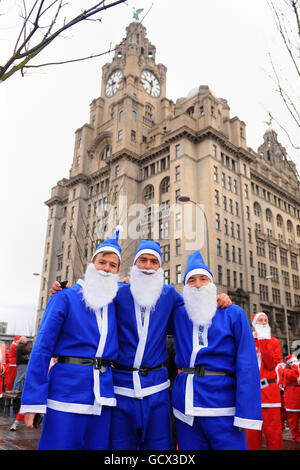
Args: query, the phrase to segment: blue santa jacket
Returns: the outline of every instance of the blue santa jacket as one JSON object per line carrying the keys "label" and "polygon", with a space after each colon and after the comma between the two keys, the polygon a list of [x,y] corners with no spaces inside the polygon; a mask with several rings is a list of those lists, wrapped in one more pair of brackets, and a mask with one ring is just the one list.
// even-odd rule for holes
{"label": "blue santa jacket", "polygon": [[210,376],[198,377],[192,374],[179,373],[175,380],[173,387],[172,402],[175,416],[191,425],[195,416],[234,416],[234,425],[242,428],[261,429],[261,402],[260,379],[253,336],[245,312],[238,306],[232,305],[227,308],[217,310],[210,327],[205,329],[196,327],[189,318],[184,307],[177,309],[174,315],[174,342],[176,353],[175,361],[179,369],[183,367],[192,368],[196,365],[204,365],[205,369],[221,371],[232,373],[236,377],[224,376]]}
{"label": "blue santa jacket", "polygon": [[[131,293],[129,284],[120,286],[115,300],[117,315],[119,350],[118,363],[125,366],[137,368],[146,365],[152,368],[162,364],[166,361],[167,354],[166,345],[167,330],[168,322],[172,313],[183,304],[183,299],[177,292],[173,286],[164,285],[162,292],[155,306],[154,310],[144,309],[136,304]],[[147,376],[143,376],[137,371],[125,371],[115,368],[113,372],[115,388],[115,393],[131,397],[141,398],[169,387],[168,372],[165,367],[159,370],[150,371]]]}
{"label": "blue santa jacket", "polygon": [[82,298],[81,287],[78,282],[75,286],[61,291],[52,296],[47,305],[29,361],[22,397],[21,412],[36,412],[45,413],[47,407],[63,411],[85,414],[101,414],[102,405],[115,406],[116,402],[114,395],[111,367],[106,367],[104,372],[94,369],[92,365],[83,365],[60,363],[55,363],[48,374],[49,364],[52,357],[61,356],[74,356],[94,359],[95,356],[113,360],[117,358],[118,349],[115,305],[111,303],[104,307],[96,314],[84,305]]}

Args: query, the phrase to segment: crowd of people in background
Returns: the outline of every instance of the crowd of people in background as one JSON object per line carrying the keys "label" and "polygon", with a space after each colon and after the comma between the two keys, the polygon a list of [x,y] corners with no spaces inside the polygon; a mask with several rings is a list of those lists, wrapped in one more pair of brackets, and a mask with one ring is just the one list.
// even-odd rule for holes
{"label": "crowd of people in background", "polygon": [[[39,448],[56,448],[58,427],[64,441],[71,425],[74,432],[71,441],[65,444],[73,448],[80,448],[83,435],[89,435],[88,445],[93,448],[134,449],[170,449],[175,445],[179,450],[196,449],[261,449],[264,435],[267,450],[283,450],[283,429],[289,426],[293,440],[300,441],[300,372],[298,358],[290,353],[283,360],[280,341],[272,336],[267,313],[259,312],[252,315],[252,332],[244,311],[225,296],[224,305],[217,296],[212,274],[198,251],[189,256],[184,279],[183,297],[171,286],[163,286],[160,245],[156,242],[143,240],[136,253],[131,271],[130,283],[120,283],[117,276],[121,260],[121,250],[116,236],[102,243],[96,250],[83,280],[59,295],[55,293],[49,301],[34,347],[24,336],[15,336],[8,350],[0,344],[0,398],[4,392],[13,396],[22,396],[22,406],[10,430],[15,431],[19,422],[25,419],[27,427],[32,427],[36,412],[45,415]],[[172,372],[165,367],[167,327],[174,338],[175,349],[173,358],[168,357],[167,366],[172,364]],[[175,441],[169,428],[172,416],[176,422]],[[49,380],[49,362],[55,356],[56,364]],[[98,429],[111,429],[112,442],[108,442],[108,433],[100,433]],[[169,395],[170,384],[172,392],[172,406]]]}

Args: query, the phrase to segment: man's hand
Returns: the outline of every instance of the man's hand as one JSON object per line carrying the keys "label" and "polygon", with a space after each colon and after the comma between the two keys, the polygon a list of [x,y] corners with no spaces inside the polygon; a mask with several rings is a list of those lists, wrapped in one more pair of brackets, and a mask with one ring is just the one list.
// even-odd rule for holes
{"label": "man's hand", "polygon": [[33,423],[35,415],[35,413],[25,413],[24,416],[26,428],[27,427],[31,429],[33,429],[34,428]]}
{"label": "man's hand", "polygon": [[[50,295],[51,296],[62,289],[60,285],[59,281],[55,281],[51,287],[49,291]],[[67,283],[66,288],[70,287],[69,283],[68,285]]]}
{"label": "man's hand", "polygon": [[130,282],[130,278],[131,277],[127,276],[125,277],[120,281],[127,284]]}
{"label": "man's hand", "polygon": [[227,294],[223,293],[217,296],[217,300],[218,308],[222,308],[222,309],[230,306],[231,304],[232,306],[232,302],[230,298]]}

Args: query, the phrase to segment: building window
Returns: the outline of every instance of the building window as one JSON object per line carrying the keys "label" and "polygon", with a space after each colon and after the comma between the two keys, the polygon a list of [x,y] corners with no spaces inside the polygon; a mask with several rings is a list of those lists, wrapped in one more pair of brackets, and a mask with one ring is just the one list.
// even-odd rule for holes
{"label": "building window", "polygon": [[123,120],[123,116],[124,114],[122,109],[119,114],[119,121],[122,122]]}
{"label": "building window", "polygon": [[300,287],[299,277],[298,275],[294,275],[293,273],[292,277],[294,290],[295,289],[299,289]]}
{"label": "building window", "polygon": [[291,267],[294,269],[298,269],[298,264],[297,255],[291,253]]}
{"label": "building window", "polygon": [[176,158],[180,157],[180,152],[181,154],[180,148],[180,144],[177,144],[175,147],[175,156]]}
{"label": "building window", "polygon": [[144,190],[144,200],[147,201],[148,201],[154,198],[154,189],[153,185],[147,185]]}
{"label": "building window", "polygon": [[134,141],[136,140],[136,131],[135,130],[131,130],[131,140]]}
{"label": "building window", "polygon": [[216,213],[216,230],[220,231],[220,214]]}
{"label": "building window", "polygon": [[219,205],[219,191],[217,190],[214,191],[214,196],[215,204],[218,205]]}
{"label": "building window", "polygon": [[176,230],[180,230],[181,228],[181,213],[176,213],[175,216],[175,228]]}
{"label": "building window", "polygon": [[169,177],[167,177],[163,179],[161,183],[161,194],[162,194],[166,193],[170,191],[170,181]]}
{"label": "building window", "polygon": [[272,296],[273,302],[274,304],[278,304],[282,303],[280,301],[280,290],[276,288],[272,288]]}
{"label": "building window", "polygon": [[115,177],[119,177],[120,173],[120,166],[118,165],[116,165],[115,170]]}
{"label": "building window", "polygon": [[179,204],[180,200],[179,202],[180,192],[181,192],[180,189],[177,189],[175,192],[175,200],[176,204]]}
{"label": "building window", "polygon": [[167,263],[170,259],[170,246],[169,244],[161,247],[162,258],[162,262],[165,263]]}
{"label": "building window", "polygon": [[181,255],[181,240],[182,239],[178,238],[176,240],[176,255],[179,256]]}
{"label": "building window", "polygon": [[230,287],[231,280],[230,269],[227,269],[226,271],[226,275],[227,287]]}
{"label": "building window", "polygon": [[181,284],[182,281],[181,276],[181,265],[176,265],[176,284]]}
{"label": "building window", "polygon": [[261,284],[259,285],[260,297],[260,301],[263,302],[267,302],[269,301],[268,286]]}
{"label": "building window", "polygon": [[213,144],[212,147],[212,155],[213,157],[217,157],[217,148],[215,144]]}
{"label": "building window", "polygon": [[213,172],[214,170],[213,177],[215,182],[218,182],[218,169],[215,165],[214,168]]}
{"label": "building window", "polygon": [[287,252],[283,250],[280,250],[280,260],[282,265],[286,265],[286,267],[288,263],[287,258]]}
{"label": "building window", "polygon": [[257,255],[262,256],[264,257],[265,255],[265,246],[264,242],[263,242],[259,240],[258,239],[256,243]]}
{"label": "building window", "polygon": [[270,266],[270,274],[272,277],[272,281],[278,283],[279,281],[278,273],[278,269],[276,267]]}
{"label": "building window", "polygon": [[164,270],[164,283],[168,285],[170,284],[170,270]]}
{"label": "building window", "polygon": [[118,140],[121,140],[122,138],[123,130],[119,130],[118,133]]}
{"label": "building window", "polygon": [[222,266],[220,265],[218,265],[218,284],[222,284]]}
{"label": "building window", "polygon": [[136,111],[132,111],[132,122],[136,122]]}
{"label": "building window", "polygon": [[258,276],[262,278],[265,278],[266,276],[266,264],[259,262],[258,263]]}
{"label": "building window", "polygon": [[217,244],[216,242],[217,248],[217,255],[220,256],[222,255],[221,244],[221,239],[218,239],[217,237]]}
{"label": "building window", "polygon": [[61,254],[59,257],[58,255],[57,262],[57,269],[58,271],[62,269],[63,261],[63,257]]}
{"label": "building window", "polygon": [[175,171],[175,181],[180,181],[180,166],[176,166]]}

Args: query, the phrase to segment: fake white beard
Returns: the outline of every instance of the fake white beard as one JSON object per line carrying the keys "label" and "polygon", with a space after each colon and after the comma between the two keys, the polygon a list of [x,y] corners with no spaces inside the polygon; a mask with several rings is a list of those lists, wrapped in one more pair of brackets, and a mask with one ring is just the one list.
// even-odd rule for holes
{"label": "fake white beard", "polygon": [[[157,301],[161,294],[164,284],[164,276],[162,268],[160,268],[156,271],[152,270],[141,270],[134,265],[130,269],[130,289],[134,299],[140,306],[149,307],[154,307]],[[150,273],[152,274],[146,274],[146,272]]]}
{"label": "fake white beard", "polygon": [[186,284],[183,289],[183,297],[185,306],[188,316],[193,323],[197,326],[202,326],[209,327],[216,312],[217,308],[217,289],[214,283],[210,282],[210,283],[200,288],[192,287]]}
{"label": "fake white beard", "polygon": [[94,263],[90,263],[87,268],[85,274],[82,290],[83,299],[86,306],[96,312],[102,307],[106,305],[111,302],[117,294],[118,288],[119,274],[107,273],[101,270],[96,270]]}
{"label": "fake white beard", "polygon": [[261,324],[255,324],[254,327],[257,337],[257,339],[270,339],[271,337],[271,332],[270,325],[268,324],[263,325]]}

